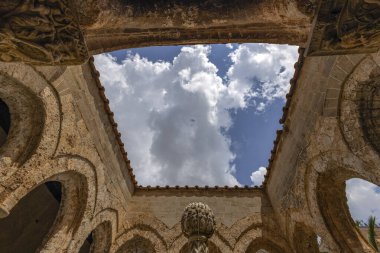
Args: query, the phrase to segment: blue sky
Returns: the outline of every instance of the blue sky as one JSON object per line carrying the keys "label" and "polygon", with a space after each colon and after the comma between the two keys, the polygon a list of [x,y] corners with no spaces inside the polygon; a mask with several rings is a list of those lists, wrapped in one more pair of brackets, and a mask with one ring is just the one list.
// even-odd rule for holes
{"label": "blue sky", "polygon": [[[253,105],[236,111],[232,110],[230,111],[233,122],[232,126],[226,133],[232,140],[231,150],[237,155],[233,162],[236,166],[236,177],[239,183],[243,185],[252,185],[250,177],[252,173],[260,167],[266,168],[275,137],[276,130],[283,128],[278,122],[282,115],[282,110],[285,100],[282,98],[277,98],[268,106],[264,112],[258,113]],[[117,51],[110,53],[120,62],[125,59],[126,54],[138,54],[142,57],[144,57],[151,61],[167,61],[171,62],[180,52],[182,46],[166,46],[164,47],[151,47]],[[222,77],[226,76],[228,70],[233,63],[228,55],[239,45],[233,44],[227,46],[223,44],[215,44],[211,46],[211,52],[209,56],[210,61],[218,68],[218,75]]]}
{"label": "blue sky", "polygon": [[[270,152],[273,146],[276,130],[281,129],[279,122],[282,112],[282,108],[285,102],[284,97],[289,85],[289,80],[293,74],[293,65],[297,57],[296,47],[283,46],[292,51],[287,56],[281,55],[280,57],[271,59],[272,61],[276,61],[288,56],[292,57],[286,62],[288,70],[287,76],[281,79],[281,85],[285,86],[283,91],[280,89],[274,93],[281,93],[280,95],[275,94],[269,99],[265,99],[259,95],[246,95],[255,91],[255,86],[260,86],[260,82],[266,81],[257,79],[255,74],[248,75],[248,89],[246,92],[245,105],[229,106],[223,108],[229,115],[231,123],[219,125],[219,130],[224,136],[228,138],[228,147],[232,156],[229,162],[230,166],[228,173],[238,180],[228,180],[221,183],[231,184],[252,185],[252,181],[251,177],[253,172],[267,165]],[[110,54],[116,64],[123,65],[123,61],[127,58],[132,59],[137,55],[141,58],[138,60],[131,60],[137,62],[144,58],[147,62],[154,63],[172,63],[175,58],[181,53],[183,46],[170,46],[168,47],[154,47],[115,51]],[[237,65],[236,58],[234,63],[232,54],[238,50],[242,46],[235,44],[224,45],[217,44],[208,46],[207,59],[216,69],[215,73],[222,81],[223,85],[227,86],[230,78],[234,74],[228,73],[234,65]],[[272,70],[277,72],[273,75],[279,74],[285,66],[280,66],[281,63],[272,62],[271,65],[276,67]],[[248,57],[252,56],[254,52],[271,49],[257,47],[251,52],[246,50],[244,53],[249,54]],[[145,169],[140,167],[131,157],[132,164],[137,171]],[[260,184],[264,174],[262,169],[256,184]],[[194,180],[194,184],[207,184],[207,180],[200,181]],[[259,108],[260,101],[266,104],[264,109]],[[126,145],[128,151],[134,147],[128,148],[128,138],[125,138]],[[174,181],[169,183],[179,184],[183,183]],[[192,184],[192,181],[185,183]],[[142,182],[147,182],[143,178]],[[214,184],[218,184],[217,180]]]}
{"label": "blue sky", "polygon": [[[156,47],[123,50],[96,56],[95,61],[117,122],[139,184],[147,185],[260,185],[265,174],[276,131],[282,127],[278,122],[282,114],[282,110],[289,87],[289,81],[294,71],[293,66],[298,57],[297,48],[285,45],[253,44],[230,44],[226,45],[211,45]],[[380,203],[380,192],[378,187],[362,180],[354,179],[348,182],[346,192],[350,209],[354,219],[365,220],[370,214],[380,217],[380,208],[373,203]]]}

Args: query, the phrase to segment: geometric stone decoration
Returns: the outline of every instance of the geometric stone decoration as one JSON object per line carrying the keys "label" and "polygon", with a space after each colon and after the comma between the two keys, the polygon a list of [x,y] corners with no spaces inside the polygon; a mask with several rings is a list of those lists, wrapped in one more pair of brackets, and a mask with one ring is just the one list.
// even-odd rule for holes
{"label": "geometric stone decoration", "polygon": [[362,84],[362,88],[360,94],[359,108],[361,125],[364,132],[364,135],[368,142],[372,144],[376,151],[380,153],[380,72],[379,75],[374,77],[367,81]]}
{"label": "geometric stone decoration", "polygon": [[216,224],[213,212],[206,204],[199,202],[197,203],[191,203],[186,207],[182,216],[181,223],[182,230],[185,236],[188,238],[189,242],[188,241],[190,252],[188,253],[208,253],[209,251],[207,241],[214,233]]}
{"label": "geometric stone decoration", "polygon": [[380,49],[380,0],[321,0],[318,13],[315,17],[314,24],[314,29],[309,40],[309,47],[307,53],[308,56],[315,56],[343,54],[366,53],[375,52]]}
{"label": "geometric stone decoration", "polygon": [[[5,12],[0,18],[0,61],[10,62],[21,61],[28,64],[47,65],[72,65],[81,64],[88,59],[88,54],[83,35],[78,24],[74,21],[74,17],[70,10],[66,4],[66,0],[24,0],[14,8]],[[4,12],[0,8],[0,13]]]}

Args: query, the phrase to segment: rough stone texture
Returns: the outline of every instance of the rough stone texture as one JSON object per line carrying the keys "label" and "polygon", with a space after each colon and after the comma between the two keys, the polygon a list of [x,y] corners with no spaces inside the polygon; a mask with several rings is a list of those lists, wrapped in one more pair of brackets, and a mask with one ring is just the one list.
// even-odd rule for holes
{"label": "rough stone texture", "polygon": [[[272,252],[299,253],[324,251],[331,252],[375,252],[350,217],[345,194],[345,181],[352,178],[361,178],[380,186],[378,138],[378,80],[380,57],[378,52],[367,54],[365,47],[377,43],[377,31],[357,50],[348,48],[345,55],[336,56],[337,50],[330,50],[327,56],[305,57],[302,49],[282,119],[283,130],[278,132],[269,165],[270,169],[263,188],[185,187],[138,187],[109,107],[92,60],[76,66],[35,66],[22,63],[0,63],[0,98],[8,105],[11,116],[10,128],[5,143],[0,146],[0,217],[10,218],[21,202],[35,196],[32,191],[47,182],[56,181],[62,183],[62,199],[55,221],[38,247],[40,252],[58,253],[79,251],[84,244],[92,252],[130,252],[135,249],[144,252],[184,252],[188,249],[187,239],[182,232],[180,222],[184,208],[191,202],[203,202],[213,210],[216,221],[216,231],[209,241],[210,252],[237,253],[265,251]],[[107,51],[122,47],[205,42],[259,41],[304,44],[314,13],[315,1],[239,1],[232,3],[225,1],[162,1],[157,3],[134,1],[97,1],[68,1],[67,6],[74,10],[91,53]],[[7,1],[0,3],[0,14],[8,13],[25,1]],[[27,222],[29,217],[20,214],[17,219]],[[5,245],[0,243],[0,252],[6,251]],[[319,250],[317,243],[318,235],[322,242]],[[94,242],[86,241],[90,234]],[[364,2],[351,0],[350,4]],[[54,214],[52,208],[47,217]],[[366,1],[377,4],[375,0]]]}
{"label": "rough stone texture", "polygon": [[[311,17],[304,13],[310,1],[301,1],[267,0],[251,1],[239,0],[235,1],[217,0],[206,1],[196,0],[192,1],[174,0],[146,1],[142,2],[138,1],[99,1],[97,6],[91,1],[83,1],[78,9],[92,9],[88,13],[92,14],[83,27],[90,54],[127,48],[157,45],[167,45],[211,43],[250,42],[285,43],[301,45],[305,45],[311,25]],[[83,18],[89,15],[79,15]]]}
{"label": "rough stone texture", "polygon": [[315,17],[314,26],[314,30],[311,36],[308,51],[308,55],[322,55],[343,54],[364,53],[377,52],[380,48],[380,2],[376,0],[320,0],[318,13]]}
{"label": "rough stone texture", "polygon": [[362,85],[373,77],[379,66],[379,53],[369,55],[350,55],[306,58],[297,82],[297,90],[293,95],[292,102],[287,119],[289,131],[283,138],[275,159],[267,184],[267,192],[277,216],[282,231],[290,236],[295,233],[299,222],[321,237],[328,252],[374,252],[356,228],[350,216],[345,197],[345,181],[351,178],[361,178],[380,186],[380,175],[378,171],[379,155],[370,142],[362,126],[360,118],[362,114],[360,100]]}

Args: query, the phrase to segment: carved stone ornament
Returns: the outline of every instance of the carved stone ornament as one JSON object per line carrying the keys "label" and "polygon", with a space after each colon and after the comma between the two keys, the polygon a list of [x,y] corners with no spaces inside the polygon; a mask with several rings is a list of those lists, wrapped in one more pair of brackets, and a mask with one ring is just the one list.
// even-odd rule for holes
{"label": "carved stone ornament", "polygon": [[362,84],[362,88],[359,95],[359,103],[360,119],[365,138],[369,141],[376,151],[380,153],[380,70],[378,74]]}
{"label": "carved stone ornament", "polygon": [[207,240],[214,234],[216,224],[213,212],[206,204],[198,202],[200,203],[191,203],[186,207],[182,216],[181,224],[182,230],[184,234],[189,240],[189,248],[191,253],[207,253],[209,252],[207,244]]}
{"label": "carved stone ornament", "polygon": [[73,16],[66,4],[64,0],[23,0],[16,8],[4,14],[0,17],[0,60],[7,62],[15,62],[14,61],[40,65],[58,65],[62,64],[69,65],[80,64],[88,59],[87,49],[85,45],[84,38],[79,26],[74,20]]}
{"label": "carved stone ornament", "polygon": [[320,4],[319,11],[316,17],[314,30],[311,37],[307,54],[312,56],[315,55],[326,55],[343,54],[362,53],[377,52],[380,48],[380,0],[322,0]]}

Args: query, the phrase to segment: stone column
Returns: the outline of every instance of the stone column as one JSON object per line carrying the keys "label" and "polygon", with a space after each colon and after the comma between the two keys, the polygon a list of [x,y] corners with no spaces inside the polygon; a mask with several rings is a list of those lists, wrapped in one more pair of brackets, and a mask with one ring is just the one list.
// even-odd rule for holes
{"label": "stone column", "polygon": [[182,216],[181,224],[184,235],[188,238],[188,242],[190,251],[189,253],[209,253],[207,241],[213,234],[215,230],[216,225],[213,212],[206,204],[199,202],[197,203],[191,203],[186,207]]}

